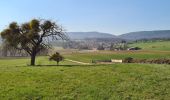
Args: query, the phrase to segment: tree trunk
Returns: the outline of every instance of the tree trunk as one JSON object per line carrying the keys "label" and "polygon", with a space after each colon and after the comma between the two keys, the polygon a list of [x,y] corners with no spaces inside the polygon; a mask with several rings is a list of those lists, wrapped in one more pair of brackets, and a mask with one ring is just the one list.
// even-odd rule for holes
{"label": "tree trunk", "polygon": [[31,66],[34,66],[35,64],[35,60],[36,54],[33,50],[33,52],[31,56]]}
{"label": "tree trunk", "polygon": [[57,65],[58,67],[59,63],[57,60]]}

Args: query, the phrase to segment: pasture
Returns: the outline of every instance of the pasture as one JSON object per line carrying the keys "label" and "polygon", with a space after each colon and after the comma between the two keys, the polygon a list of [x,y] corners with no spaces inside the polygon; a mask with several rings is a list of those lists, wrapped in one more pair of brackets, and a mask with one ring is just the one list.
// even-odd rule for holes
{"label": "pasture", "polygon": [[127,57],[131,57],[141,59],[139,58],[144,59],[151,59],[166,58],[170,58],[170,51],[156,51],[146,50],[143,50],[139,51],[99,51],[93,52],[77,53],[78,52],[66,54],[65,55],[66,58],[78,61],[86,62],[90,63],[88,62],[92,62],[92,60],[101,60],[116,59],[123,59]]}
{"label": "pasture", "polygon": [[141,42],[135,43],[128,45],[131,47],[139,47],[143,49],[144,50],[153,50],[166,51],[170,51],[170,41],[157,41],[151,42],[153,41],[149,41],[147,42]]}
{"label": "pasture", "polygon": [[[0,99],[35,99],[39,100],[44,99],[52,100],[56,99],[63,100],[109,100],[107,99],[113,100],[128,99],[126,100],[134,99],[138,99],[142,100],[149,99],[159,100],[161,99],[168,100],[170,97],[170,65],[143,64],[121,64],[99,65],[83,65],[72,62],[67,61],[61,62],[59,66],[56,66],[56,62],[49,62],[47,57],[37,57],[36,62],[37,66],[27,66],[30,59],[26,58],[22,58],[18,59],[14,58],[0,59]],[[130,53],[126,51],[119,52],[99,51],[101,52],[89,53],[77,53],[63,54],[65,58],[85,62],[91,62],[91,59],[99,59],[118,58],[122,58],[128,56],[139,57],[146,57],[150,58],[159,57],[170,57],[169,52],[147,52],[143,51],[133,52]]]}

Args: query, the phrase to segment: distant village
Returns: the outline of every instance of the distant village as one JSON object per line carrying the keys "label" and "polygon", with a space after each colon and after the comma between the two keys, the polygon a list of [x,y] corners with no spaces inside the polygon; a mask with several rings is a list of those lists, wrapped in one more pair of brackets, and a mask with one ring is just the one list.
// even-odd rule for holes
{"label": "distant village", "polygon": [[110,50],[114,51],[129,50],[139,50],[142,48],[136,47],[128,47],[128,42],[124,40],[107,39],[88,39],[84,40],[79,40],[66,42],[63,44],[63,48],[68,49],[72,49],[87,50]]}
{"label": "distant village", "polygon": [[[68,49],[85,50],[91,50],[95,51],[100,50],[109,50],[113,51],[130,50],[139,50],[142,48],[136,47],[128,47],[128,43],[127,42],[122,40],[123,41],[118,40],[120,41],[113,40],[97,39],[89,39],[85,40],[81,40],[71,41],[60,42],[62,41],[54,43],[51,44],[55,46],[56,47],[62,47],[64,49]],[[19,56],[30,56],[24,51],[17,50],[15,49],[10,47],[4,46],[6,45],[1,45],[0,50],[0,57],[9,57],[16,56],[14,57]],[[38,55],[48,55],[49,53],[49,49],[44,49],[46,50],[42,50]]]}

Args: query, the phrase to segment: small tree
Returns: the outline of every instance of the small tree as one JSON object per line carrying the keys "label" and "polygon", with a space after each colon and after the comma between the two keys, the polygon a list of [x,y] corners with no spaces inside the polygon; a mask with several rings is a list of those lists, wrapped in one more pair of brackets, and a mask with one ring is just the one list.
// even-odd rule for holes
{"label": "small tree", "polygon": [[51,61],[52,60],[57,62],[57,65],[59,65],[59,62],[64,60],[64,58],[61,54],[60,56],[60,53],[56,52],[56,53],[51,56],[50,56],[49,60]]}
{"label": "small tree", "polygon": [[31,64],[29,65],[35,65],[35,58],[37,54],[38,53],[45,48],[49,48],[50,46],[50,42],[54,40],[63,39],[67,39],[67,38],[64,32],[63,33],[63,28],[55,23],[49,20],[42,20],[34,19],[30,21],[23,24],[19,25],[15,22],[11,23],[8,27],[1,32],[1,37],[2,37],[4,42],[10,46],[15,48],[19,50],[23,50],[27,52],[31,57]]}

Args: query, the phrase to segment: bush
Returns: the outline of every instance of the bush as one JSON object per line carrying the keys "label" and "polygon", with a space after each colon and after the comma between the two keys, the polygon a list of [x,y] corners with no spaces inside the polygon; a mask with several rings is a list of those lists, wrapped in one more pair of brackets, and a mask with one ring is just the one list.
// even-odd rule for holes
{"label": "bush", "polygon": [[141,50],[143,48],[137,47],[135,47],[135,50]]}
{"label": "bush", "polygon": [[144,63],[157,64],[170,64],[170,59],[164,59],[166,58],[162,59],[147,59],[149,60],[145,59],[134,59],[130,57],[126,58],[122,61],[125,63]]}
{"label": "bush", "polygon": [[128,57],[124,59],[123,62],[126,63],[132,63],[133,62],[133,58],[132,57]]}
{"label": "bush", "polygon": [[51,56],[50,56],[49,60],[51,61],[52,60],[57,62],[57,65],[59,65],[59,62],[64,60],[64,57],[59,54],[61,53],[56,52],[56,53]]}

